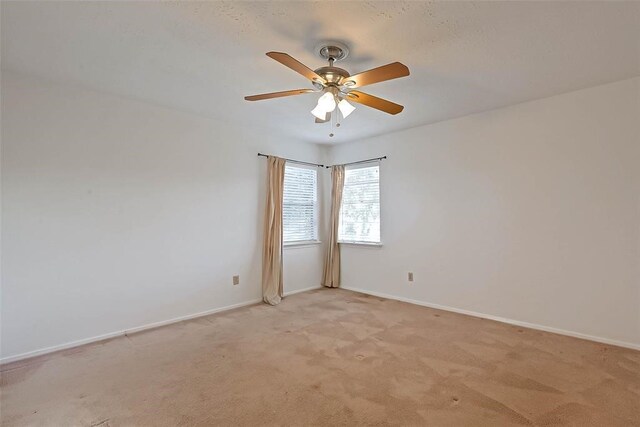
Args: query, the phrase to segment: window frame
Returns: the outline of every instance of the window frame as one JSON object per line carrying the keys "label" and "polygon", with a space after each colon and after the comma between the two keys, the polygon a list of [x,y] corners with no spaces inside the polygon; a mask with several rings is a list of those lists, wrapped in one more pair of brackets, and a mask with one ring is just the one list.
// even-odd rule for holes
{"label": "window frame", "polygon": [[[307,169],[315,171],[315,192],[316,196],[314,204],[314,219],[313,223],[315,239],[309,240],[284,241],[284,219],[283,222],[283,248],[291,248],[311,246],[316,245],[321,243],[319,236],[319,224],[320,220],[319,215],[319,205],[320,201],[319,186],[319,178],[318,167],[309,165],[301,164],[294,162],[287,161],[285,164],[285,174],[287,166],[302,169]],[[283,195],[285,186],[283,181]],[[284,213],[284,200],[283,202],[283,215]]]}
{"label": "window frame", "polygon": [[[345,166],[345,182],[346,180],[346,171],[349,170],[359,169],[377,166],[378,168],[378,200],[380,209],[379,212],[380,225],[379,229],[380,237],[378,242],[357,241],[343,240],[340,239],[340,230],[338,230],[338,239],[337,243],[344,245],[375,248],[383,246],[383,230],[382,195],[381,178],[382,170],[381,166],[382,162],[379,160],[375,160],[377,161]],[[342,208],[342,202],[339,213],[339,218],[341,218]]]}

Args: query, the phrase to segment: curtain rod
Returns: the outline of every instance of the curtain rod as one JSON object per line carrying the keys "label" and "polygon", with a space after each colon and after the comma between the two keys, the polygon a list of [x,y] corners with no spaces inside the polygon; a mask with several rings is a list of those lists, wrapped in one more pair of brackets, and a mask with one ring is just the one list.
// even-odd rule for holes
{"label": "curtain rod", "polygon": [[[301,161],[285,158],[284,159],[284,160],[294,163],[320,167],[325,167],[325,165],[312,163],[308,162]],[[258,156],[265,157],[276,157],[274,156],[268,155],[266,154],[258,153]]]}
{"label": "curtain rod", "polygon": [[[372,162],[378,160],[376,161],[380,161],[387,158],[387,156],[381,156],[383,157],[378,157],[364,160],[347,163],[341,164],[341,166],[345,166],[357,164]],[[326,166],[326,168],[330,168],[332,166]],[[333,165],[336,166],[338,165]]]}

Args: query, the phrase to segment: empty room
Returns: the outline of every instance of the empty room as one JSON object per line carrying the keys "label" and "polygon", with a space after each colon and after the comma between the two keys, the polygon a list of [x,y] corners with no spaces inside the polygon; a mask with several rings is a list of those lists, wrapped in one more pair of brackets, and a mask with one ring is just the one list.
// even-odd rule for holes
{"label": "empty room", "polygon": [[5,426],[535,426],[640,426],[640,2],[480,1],[285,1],[1,1],[0,425]]}

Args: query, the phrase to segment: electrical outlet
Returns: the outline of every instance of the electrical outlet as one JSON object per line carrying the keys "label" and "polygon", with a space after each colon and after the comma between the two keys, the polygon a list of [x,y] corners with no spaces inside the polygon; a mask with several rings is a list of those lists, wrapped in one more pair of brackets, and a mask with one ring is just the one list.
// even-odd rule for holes
{"label": "electrical outlet", "polygon": [[409,282],[413,282],[414,281],[414,277],[413,272],[408,272],[408,280]]}
{"label": "electrical outlet", "polygon": [[233,285],[239,285],[239,275],[234,275],[233,278]]}

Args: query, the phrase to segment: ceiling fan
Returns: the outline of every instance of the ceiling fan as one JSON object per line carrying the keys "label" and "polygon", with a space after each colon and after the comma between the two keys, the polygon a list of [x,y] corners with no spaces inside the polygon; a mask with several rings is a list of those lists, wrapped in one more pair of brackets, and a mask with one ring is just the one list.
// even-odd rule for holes
{"label": "ceiling fan", "polygon": [[399,113],[403,110],[403,106],[392,102],[354,89],[368,85],[407,76],[410,74],[409,69],[403,63],[395,62],[353,75],[349,74],[346,70],[334,66],[334,62],[345,59],[350,51],[341,43],[333,42],[320,45],[317,51],[320,56],[329,62],[329,65],[312,70],[286,53],[278,52],[268,52],[266,55],[297,72],[311,81],[315,89],[298,89],[250,96],[246,96],[244,100],[253,101],[312,93],[322,93],[315,108],[311,112],[316,118],[316,123],[324,123],[330,120],[331,114],[337,107],[344,119],[356,109],[348,101],[360,104],[394,115]]}

